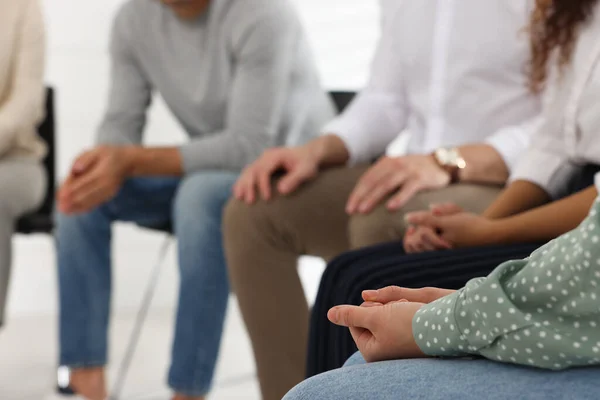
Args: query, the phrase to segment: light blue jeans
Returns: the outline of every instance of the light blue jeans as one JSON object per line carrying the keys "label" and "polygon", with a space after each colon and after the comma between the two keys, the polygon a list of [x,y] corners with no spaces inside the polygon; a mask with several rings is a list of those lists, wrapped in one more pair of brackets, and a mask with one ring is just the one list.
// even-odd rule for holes
{"label": "light blue jeans", "polygon": [[430,359],[403,360],[366,364],[358,352],[346,364],[343,368],[312,377],[294,388],[285,396],[284,400],[415,400],[573,400],[600,400],[600,368],[575,369],[559,372],[514,366],[481,359],[474,360],[456,359],[452,360]]}
{"label": "light blue jeans", "polygon": [[205,395],[210,389],[219,348],[229,292],[228,279],[222,247],[221,222],[223,208],[230,196],[232,186],[237,178],[237,174],[228,172],[204,172],[187,176],[181,180],[173,178],[134,179],[127,181],[114,199],[90,213],[76,216],[57,215],[57,236],[60,297],[60,364],[71,368],[101,366],[107,364],[107,337],[111,292],[111,224],[116,221],[128,221],[144,226],[160,226],[171,222],[178,241],[178,256],[180,275],[179,298],[171,365],[168,377],[169,386],[176,392],[192,396]]}

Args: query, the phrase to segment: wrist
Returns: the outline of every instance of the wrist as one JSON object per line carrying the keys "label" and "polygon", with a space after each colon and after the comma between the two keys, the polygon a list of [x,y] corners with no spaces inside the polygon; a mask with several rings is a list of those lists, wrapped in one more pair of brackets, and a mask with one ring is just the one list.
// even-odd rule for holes
{"label": "wrist", "polygon": [[141,154],[143,148],[139,146],[119,146],[118,158],[122,163],[122,169],[124,177],[128,178],[134,176],[138,166]]}
{"label": "wrist", "polygon": [[439,171],[446,175],[448,178],[448,182],[451,183],[454,181],[452,172],[447,168],[442,165],[441,164],[435,155],[436,154],[431,154],[427,156]]}
{"label": "wrist", "polygon": [[342,165],[349,161],[349,152],[344,143],[338,136],[332,134],[330,135],[326,135],[312,141],[305,146],[308,152],[315,161],[319,167],[324,166]]}
{"label": "wrist", "polygon": [[491,233],[489,236],[492,242],[491,244],[507,244],[511,242],[512,232],[513,225],[510,219],[504,218],[500,219],[489,220],[492,227]]}

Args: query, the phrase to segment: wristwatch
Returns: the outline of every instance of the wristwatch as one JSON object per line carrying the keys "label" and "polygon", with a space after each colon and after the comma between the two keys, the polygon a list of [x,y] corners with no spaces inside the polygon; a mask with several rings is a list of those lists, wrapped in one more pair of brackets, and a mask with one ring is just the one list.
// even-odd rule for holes
{"label": "wristwatch", "polygon": [[451,183],[455,183],[459,181],[459,175],[460,171],[466,167],[466,161],[462,156],[457,148],[438,148],[433,154],[434,159],[440,167],[449,173],[451,179]]}

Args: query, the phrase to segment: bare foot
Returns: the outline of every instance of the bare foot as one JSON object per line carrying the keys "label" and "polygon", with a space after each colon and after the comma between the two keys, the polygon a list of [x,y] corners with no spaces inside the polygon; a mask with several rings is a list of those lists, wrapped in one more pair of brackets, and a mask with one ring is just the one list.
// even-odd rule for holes
{"label": "bare foot", "polygon": [[205,397],[199,397],[187,396],[179,394],[175,394],[172,400],[205,400]]}
{"label": "bare foot", "polygon": [[72,389],[79,395],[91,400],[105,400],[107,397],[104,368],[100,367],[95,368],[88,368],[74,369],[71,371],[70,384]]}

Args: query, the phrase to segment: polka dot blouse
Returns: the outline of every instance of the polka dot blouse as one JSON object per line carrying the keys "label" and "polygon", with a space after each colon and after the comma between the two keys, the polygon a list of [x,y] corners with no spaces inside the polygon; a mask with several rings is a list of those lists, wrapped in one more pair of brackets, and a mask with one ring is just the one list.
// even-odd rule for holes
{"label": "polka dot blouse", "polygon": [[427,354],[433,356],[456,356],[479,355],[492,360],[556,370],[577,366],[600,364],[600,203],[598,198],[585,221],[575,230],[556,239],[537,250],[528,259],[504,263],[487,277],[472,280],[465,287],[451,295],[423,307],[413,318],[413,331],[419,347]]}

